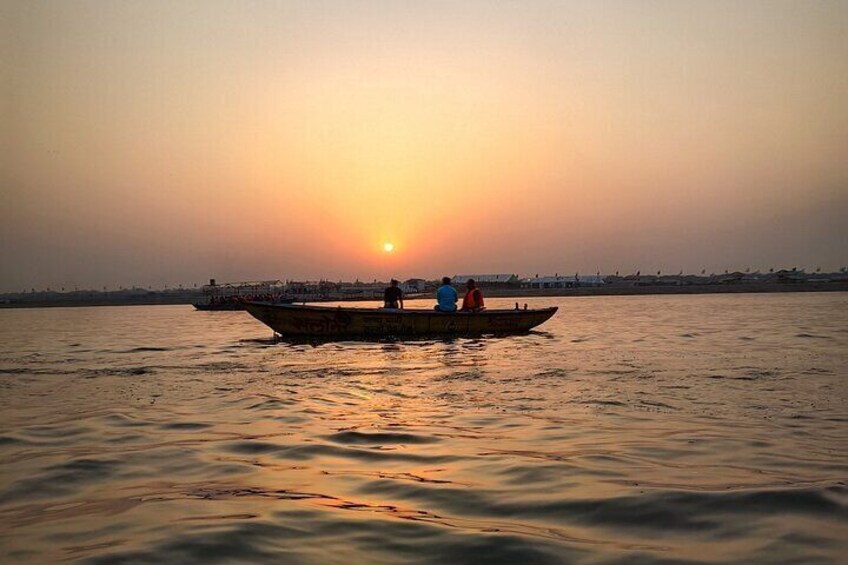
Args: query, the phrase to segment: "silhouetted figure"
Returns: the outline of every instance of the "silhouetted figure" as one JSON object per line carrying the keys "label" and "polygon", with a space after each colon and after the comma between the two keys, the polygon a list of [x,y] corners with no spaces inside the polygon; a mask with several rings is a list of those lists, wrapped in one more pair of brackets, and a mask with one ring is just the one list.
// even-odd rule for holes
{"label": "silhouetted figure", "polygon": [[481,290],[476,285],[475,279],[468,279],[466,284],[467,290],[463,300],[462,309],[464,311],[478,312],[485,308],[483,296]]}
{"label": "silhouetted figure", "polygon": [[384,294],[384,308],[399,309],[397,308],[403,309],[403,292],[399,287],[399,283],[396,279],[391,279],[390,286],[385,289]]}
{"label": "silhouetted figure", "polygon": [[445,312],[455,312],[457,308],[458,295],[455,289],[451,285],[451,279],[448,277],[443,277],[441,286],[437,289],[436,297],[437,299],[437,305],[435,306],[435,310]]}

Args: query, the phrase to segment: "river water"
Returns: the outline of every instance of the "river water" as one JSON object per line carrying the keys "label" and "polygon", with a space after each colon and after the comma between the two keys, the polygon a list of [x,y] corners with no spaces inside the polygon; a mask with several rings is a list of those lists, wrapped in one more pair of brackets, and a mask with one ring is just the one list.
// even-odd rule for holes
{"label": "river water", "polygon": [[[0,556],[3,563],[42,563],[70,560],[93,563],[283,562],[288,563],[466,563],[844,563],[848,544],[848,293],[608,297],[521,299],[533,306],[558,304],[560,312],[533,334],[505,338],[379,343],[292,344],[270,341],[271,331],[242,312],[196,312],[187,306],[71,308],[0,311]],[[489,301],[511,307],[514,299]]]}

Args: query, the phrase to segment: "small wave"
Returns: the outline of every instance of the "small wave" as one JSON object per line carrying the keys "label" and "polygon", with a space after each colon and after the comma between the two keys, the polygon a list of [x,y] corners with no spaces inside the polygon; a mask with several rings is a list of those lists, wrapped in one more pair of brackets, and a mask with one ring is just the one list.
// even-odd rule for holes
{"label": "small wave", "polygon": [[477,380],[483,378],[483,373],[478,370],[471,370],[473,371],[459,372],[455,372],[437,377],[433,380],[440,381],[456,381]]}
{"label": "small wave", "polygon": [[0,436],[0,446],[21,445],[31,444],[32,443],[22,439],[10,436],[5,436]]}
{"label": "small wave", "polygon": [[662,402],[656,401],[643,400],[639,402],[644,405],[655,407],[665,408],[672,409],[677,409],[676,407]]}
{"label": "small wave", "polygon": [[246,371],[250,369],[249,366],[239,362],[219,361],[217,362],[211,362],[203,363],[193,366],[192,369],[204,372],[225,373]]}
{"label": "small wave", "polygon": [[639,369],[604,369],[600,370],[591,370],[586,372],[591,374],[608,375],[624,376],[639,373]]}
{"label": "small wave", "polygon": [[29,375],[33,376],[50,375],[73,375],[78,373],[79,371],[71,369],[51,368],[38,367],[38,368],[17,367],[15,368],[0,368],[0,374],[17,375]]}
{"label": "small wave", "polygon": [[799,338],[808,339],[824,339],[828,340],[833,338],[829,336],[820,335],[803,332],[795,335],[795,337]]}
{"label": "small wave", "polygon": [[274,410],[283,408],[288,406],[295,405],[294,401],[275,398],[271,398],[247,407],[250,410]]}
{"label": "small wave", "polygon": [[33,369],[18,367],[13,368],[0,368],[0,374],[23,374],[32,373]]}
{"label": "small wave", "polygon": [[260,514],[246,513],[241,514],[229,514],[215,515],[193,516],[180,518],[179,521],[216,521],[239,520],[248,520],[258,518]]}
{"label": "small wave", "polygon": [[244,455],[249,455],[274,452],[280,450],[281,446],[274,444],[265,442],[253,441],[242,441],[228,446],[227,451]]}
{"label": "small wave", "polygon": [[821,488],[788,489],[722,492],[694,492],[664,491],[598,499],[547,499],[504,502],[494,492],[447,487],[436,489],[408,482],[392,481],[372,481],[360,487],[359,491],[364,494],[390,496],[396,500],[425,501],[444,511],[489,516],[514,517],[547,517],[563,521],[633,530],[680,531],[709,530],[725,530],[725,515],[768,516],[794,514],[810,516],[845,519],[844,505],[837,500],[848,493],[846,487],[839,485]]}
{"label": "small wave", "polygon": [[105,441],[111,444],[118,445],[132,443],[136,443],[145,442],[148,440],[148,436],[142,434],[134,433],[131,433],[118,436],[111,436],[107,439]]}
{"label": "small wave", "polygon": [[408,453],[403,451],[375,449],[361,449],[336,445],[316,444],[272,444],[264,442],[246,441],[241,441],[230,445],[226,449],[232,452],[242,454],[271,453],[277,458],[296,461],[309,460],[320,457],[328,457],[349,459],[361,461],[402,461],[431,464],[453,462],[463,458],[452,455],[424,454]]}
{"label": "small wave", "polygon": [[[550,540],[526,537],[522,532],[513,532],[492,528],[470,531],[465,528],[445,528],[440,518],[423,511],[408,510],[390,506],[349,503],[320,495],[311,495],[335,502],[334,507],[341,511],[364,511],[373,516],[368,520],[298,508],[276,510],[272,520],[249,519],[243,514],[236,514],[220,525],[216,523],[214,536],[206,529],[191,530],[169,535],[141,549],[123,549],[101,554],[89,560],[91,564],[180,562],[189,563],[204,563],[210,561],[264,563],[333,563],[342,561],[341,555],[354,562],[513,563],[535,563],[541,565],[575,561],[586,552],[577,548],[556,545]],[[298,500],[281,492],[274,498]],[[225,516],[211,515],[212,519],[223,521]],[[340,532],[347,541],[340,545]],[[327,540],[316,545],[307,542]]]}
{"label": "small wave", "polygon": [[63,464],[48,467],[30,477],[17,481],[7,488],[0,492],[0,503],[22,500],[60,497],[77,491],[81,485],[109,480],[114,476],[120,465],[117,461],[88,459],[75,459]]}
{"label": "small wave", "polygon": [[24,434],[41,438],[66,438],[87,433],[92,430],[87,427],[63,424],[61,425],[47,425],[31,426],[27,427],[22,430]]}
{"label": "small wave", "polygon": [[89,369],[84,369],[80,371],[90,377],[107,376],[137,376],[156,373],[156,371],[153,367],[147,366],[135,366],[137,367],[116,368],[112,367]]}
{"label": "small wave", "polygon": [[749,371],[746,375],[742,376],[736,376],[732,378],[739,380],[758,380],[778,376],[778,373],[776,371],[768,370],[757,370],[755,371]]}
{"label": "small wave", "polygon": [[354,431],[345,431],[338,433],[322,437],[328,440],[336,443],[347,444],[360,444],[375,445],[398,444],[426,444],[439,442],[439,438],[406,433],[389,433],[385,432],[371,433],[366,433]]}
{"label": "small wave", "polygon": [[195,430],[206,429],[212,427],[210,424],[195,422],[178,422],[165,424],[159,426],[160,429],[175,430]]}
{"label": "small wave", "polygon": [[115,413],[101,418],[110,425],[121,427],[142,427],[151,425],[151,422],[142,421],[122,413]]}
{"label": "small wave", "polygon": [[624,402],[615,400],[593,399],[589,399],[579,400],[570,400],[569,403],[576,404],[594,405],[611,406],[623,406],[627,405]]}
{"label": "small wave", "polygon": [[561,369],[551,369],[540,372],[535,375],[536,378],[553,378],[564,377],[568,376],[568,371]]}

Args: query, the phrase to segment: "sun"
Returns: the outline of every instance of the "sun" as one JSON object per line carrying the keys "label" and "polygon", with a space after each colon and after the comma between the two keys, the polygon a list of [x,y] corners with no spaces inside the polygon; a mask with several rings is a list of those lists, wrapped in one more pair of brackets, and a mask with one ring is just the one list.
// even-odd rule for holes
{"label": "sun", "polygon": [[392,252],[394,250],[394,246],[392,243],[388,242],[383,245],[383,247],[384,251],[388,253]]}

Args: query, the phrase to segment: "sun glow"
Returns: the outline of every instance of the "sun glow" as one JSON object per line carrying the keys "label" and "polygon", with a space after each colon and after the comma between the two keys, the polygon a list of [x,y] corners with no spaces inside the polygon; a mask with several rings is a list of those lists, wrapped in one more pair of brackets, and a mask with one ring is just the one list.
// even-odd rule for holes
{"label": "sun glow", "polygon": [[392,252],[394,250],[394,246],[392,243],[388,242],[383,245],[383,247],[384,251],[388,253]]}

